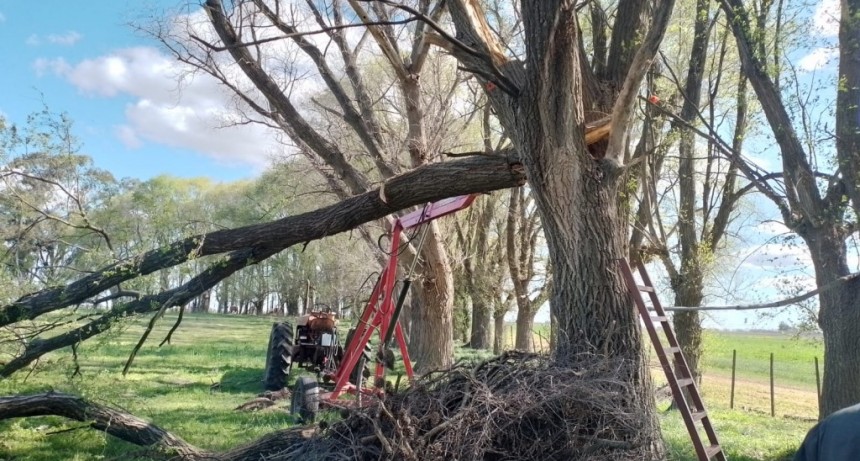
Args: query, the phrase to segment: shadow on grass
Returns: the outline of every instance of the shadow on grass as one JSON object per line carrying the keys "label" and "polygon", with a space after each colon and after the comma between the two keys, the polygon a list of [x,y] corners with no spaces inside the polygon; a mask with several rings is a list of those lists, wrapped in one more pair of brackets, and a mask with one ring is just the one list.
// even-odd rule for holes
{"label": "shadow on grass", "polygon": [[737,455],[729,454],[728,459],[735,461],[792,461],[797,449],[786,449],[781,452],[770,454],[760,458],[758,457],[751,457],[747,455]]}
{"label": "shadow on grass", "polygon": [[233,367],[226,370],[222,376],[220,382],[220,391],[230,393],[258,393],[263,391],[263,382],[262,384],[263,371],[261,368],[239,367]]}
{"label": "shadow on grass", "polygon": [[[793,448],[787,448],[780,452],[768,454],[762,457],[753,457],[746,454],[741,454],[731,449],[726,450],[726,458],[732,461],[792,461],[797,450]],[[691,446],[686,446],[681,449],[675,445],[675,447],[669,446],[669,459],[675,461],[696,461],[697,459]]]}

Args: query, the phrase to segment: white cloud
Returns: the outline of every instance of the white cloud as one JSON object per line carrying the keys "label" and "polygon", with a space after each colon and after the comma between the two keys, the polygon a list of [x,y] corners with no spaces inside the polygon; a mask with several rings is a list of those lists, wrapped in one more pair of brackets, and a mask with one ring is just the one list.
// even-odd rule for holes
{"label": "white cloud", "polygon": [[37,34],[32,34],[26,39],[25,44],[32,46],[39,46],[45,41],[51,44],[66,46],[72,46],[82,39],[83,37],[78,31],[70,31],[63,34],[51,34],[43,38]]}
{"label": "white cloud", "polygon": [[816,7],[813,17],[813,25],[816,32],[828,37],[834,37],[838,35],[841,6],[839,0],[821,0]]}
{"label": "white cloud", "polygon": [[62,58],[51,59],[39,58],[34,61],[33,66],[36,73],[37,77],[41,77],[47,74],[64,75],[71,70],[71,66]]}
{"label": "white cloud", "polygon": [[270,157],[280,148],[273,130],[257,124],[234,125],[240,119],[235,109],[235,103],[218,82],[204,74],[190,74],[178,62],[150,47],[137,47],[119,50],[111,54],[69,65],[64,59],[36,60],[34,67],[39,75],[50,72],[66,79],[84,94],[96,97],[130,96],[133,100],[125,108],[125,121],[114,127],[114,134],[123,145],[133,149],[141,147],[145,141],[192,150],[227,163],[241,163],[261,168],[267,165]]}
{"label": "white cloud", "polygon": [[128,149],[137,149],[143,146],[143,141],[138,136],[133,127],[126,125],[120,125],[115,128],[115,135]]}
{"label": "white cloud", "polygon": [[835,48],[827,47],[818,47],[798,61],[798,68],[803,71],[809,72],[826,67],[831,61],[837,57],[838,52]]}
{"label": "white cloud", "polygon": [[64,34],[52,34],[47,36],[48,42],[55,44],[66,46],[71,46],[80,41],[83,37],[79,32],[75,31],[70,31]]}

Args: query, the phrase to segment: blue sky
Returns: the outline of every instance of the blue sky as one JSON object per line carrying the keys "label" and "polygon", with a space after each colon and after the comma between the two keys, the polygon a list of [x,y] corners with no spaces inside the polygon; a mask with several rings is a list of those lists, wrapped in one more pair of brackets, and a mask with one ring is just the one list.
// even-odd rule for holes
{"label": "blue sky", "polygon": [[177,83],[177,62],[164,53],[155,41],[134,30],[130,24],[142,17],[184,4],[183,0],[130,1],[124,0],[90,0],[83,2],[37,1],[0,1],[0,54],[3,58],[3,69],[0,73],[0,114],[12,122],[21,122],[30,113],[41,109],[44,102],[53,112],[67,112],[75,123],[75,133],[83,143],[83,152],[94,158],[96,165],[112,172],[118,177],[148,178],[164,173],[185,177],[208,176],[221,182],[253,176],[261,171],[276,148],[273,142],[261,140],[262,129],[215,128],[222,122],[215,118],[219,108],[226,108],[229,101],[213,82],[200,78],[185,82],[179,91]]}
{"label": "blue sky", "polygon": [[[121,0],[90,0],[86,2],[28,1],[0,1],[0,53],[4,65],[0,77],[0,114],[12,122],[19,122],[46,103],[54,112],[67,112],[75,122],[75,132],[83,143],[82,152],[93,157],[97,166],[111,171],[115,176],[145,179],[164,173],[182,177],[206,176],[222,182],[251,177],[262,171],[279,149],[271,133],[260,127],[218,128],[234,103],[213,80],[199,77],[178,83],[182,67],[153,40],[134,30],[130,23],[140,23],[142,17],[162,15],[161,11],[188,4],[188,0],[152,0],[148,2]],[[753,224],[749,230],[750,239],[733,255],[743,262],[738,270],[728,270],[705,303],[714,304],[767,301],[783,297],[776,287],[797,273],[811,273],[808,255],[803,249],[785,247],[769,240],[786,232],[778,223]],[[803,75],[821,77],[833,69],[833,49],[810,43],[808,49],[796,51],[796,63]],[[708,324],[725,328],[775,327],[781,318],[760,323],[754,311],[715,315]],[[823,0],[814,12],[811,26],[825,42],[835,35],[836,0]],[[766,149],[749,154],[768,169],[778,168],[779,158]],[[664,305],[671,305],[668,291],[663,292]],[[193,1],[193,11],[200,11]]]}

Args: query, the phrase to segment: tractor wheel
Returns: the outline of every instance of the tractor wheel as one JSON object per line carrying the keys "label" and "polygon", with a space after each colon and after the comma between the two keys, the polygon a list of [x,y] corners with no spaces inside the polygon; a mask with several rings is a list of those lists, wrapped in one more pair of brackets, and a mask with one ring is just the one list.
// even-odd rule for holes
{"label": "tractor wheel", "polygon": [[[364,350],[356,365],[350,373],[349,382],[357,386],[361,385],[362,377],[366,378],[370,376],[371,372],[368,366],[372,352],[369,344],[365,344]],[[355,331],[354,329],[349,329],[346,338],[345,346],[348,346]]]}
{"label": "tractor wheel", "polygon": [[274,391],[278,391],[286,387],[289,375],[291,370],[292,360],[291,352],[293,341],[293,329],[291,324],[287,322],[281,323],[274,323],[271,330],[269,343],[267,351],[264,384],[266,390]]}
{"label": "tractor wheel", "polygon": [[309,376],[302,376],[297,379],[292,395],[290,408],[291,414],[299,416],[304,423],[313,423],[319,410],[319,386],[317,380]]}

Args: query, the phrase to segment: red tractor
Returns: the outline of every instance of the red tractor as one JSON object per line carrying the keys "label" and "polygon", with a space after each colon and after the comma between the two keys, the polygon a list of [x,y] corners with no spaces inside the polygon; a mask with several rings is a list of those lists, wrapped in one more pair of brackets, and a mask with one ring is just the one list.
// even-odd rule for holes
{"label": "red tractor", "polygon": [[[405,336],[398,321],[399,315],[411,282],[408,274],[403,282],[395,299],[396,276],[402,231],[418,227],[425,223],[468,207],[476,199],[474,194],[434,202],[397,220],[391,238],[390,258],[379,277],[369,300],[355,328],[347,332],[343,348],[338,337],[336,316],[328,309],[308,313],[298,320],[294,333],[291,325],[286,322],[274,324],[270,338],[264,382],[268,390],[279,390],[285,388],[293,364],[315,373],[316,377],[300,375],[293,388],[291,411],[306,421],[313,421],[321,403],[334,406],[361,405],[363,396],[374,398],[384,393],[384,365],[393,365],[393,354],[388,348],[395,339],[400,349],[408,380],[413,380],[413,370],[406,346]],[[371,358],[369,341],[374,332],[378,332],[379,337],[374,386],[364,387],[361,379],[370,375],[366,368]],[[358,399],[350,401],[335,401],[344,393],[356,395]],[[330,391],[320,392],[320,384],[325,385]]]}

